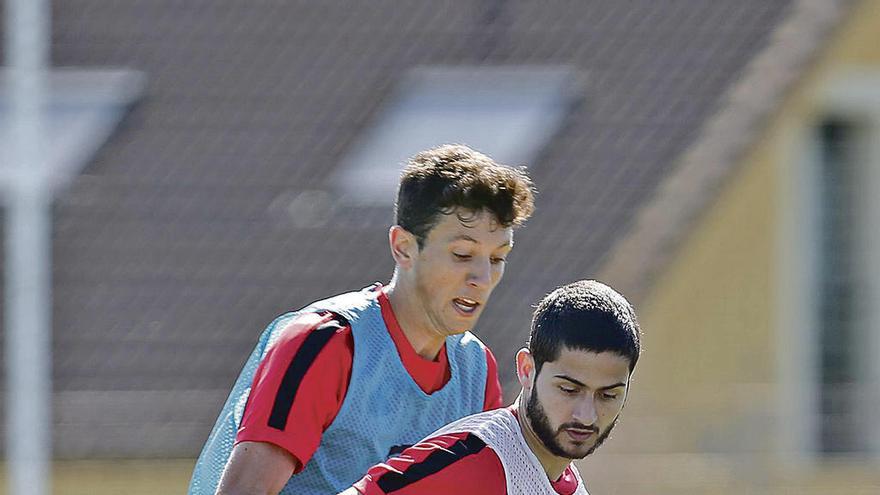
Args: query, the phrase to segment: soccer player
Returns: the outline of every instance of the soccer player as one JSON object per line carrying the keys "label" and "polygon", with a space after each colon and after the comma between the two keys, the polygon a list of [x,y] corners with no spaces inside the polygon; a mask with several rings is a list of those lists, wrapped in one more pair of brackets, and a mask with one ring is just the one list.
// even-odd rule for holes
{"label": "soccer player", "polygon": [[489,350],[470,332],[505,270],[506,259],[513,246],[513,229],[523,223],[533,212],[533,185],[524,170],[501,166],[486,156],[462,145],[447,145],[419,153],[410,159],[401,176],[395,210],[396,224],[389,229],[390,251],[396,265],[390,282],[318,301],[300,310],[280,316],[268,326],[241,372],[196,464],[188,493],[193,494],[335,494],[354,483],[369,467],[408,447],[438,428],[461,417],[502,406],[496,361]]}
{"label": "soccer player", "polygon": [[340,495],[558,495],[587,494],[583,482],[571,460],[585,457],[597,449],[616,425],[627,395],[629,382],[640,353],[640,332],[633,309],[623,296],[604,284],[594,281],[580,281],[557,289],[544,298],[535,311],[528,347],[520,350],[516,358],[516,369],[523,390],[512,406],[478,414],[453,422],[399,455],[371,468],[361,480]]}

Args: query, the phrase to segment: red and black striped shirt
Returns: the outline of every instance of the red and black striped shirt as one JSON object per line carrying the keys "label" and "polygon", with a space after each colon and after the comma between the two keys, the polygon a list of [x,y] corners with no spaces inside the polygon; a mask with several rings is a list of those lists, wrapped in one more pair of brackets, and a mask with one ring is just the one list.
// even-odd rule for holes
{"label": "red and black striped shirt", "polygon": [[[341,408],[350,381],[353,359],[353,339],[350,327],[330,313],[303,313],[289,323],[276,343],[267,353],[256,372],[236,442],[251,441],[272,443],[290,452],[298,461],[298,471],[302,470],[318,447],[323,433],[330,425]],[[445,346],[435,360],[427,360],[418,355],[409,343],[399,325],[384,292],[378,289],[378,299],[384,320],[406,369],[424,392],[431,393],[443,387],[450,378],[449,366]],[[485,348],[488,369],[484,405],[485,410],[502,407],[502,395],[495,358],[489,349]]]}
{"label": "red and black striped shirt", "polygon": [[[473,433],[464,432],[437,436],[423,441],[384,463],[375,465],[354,486],[358,492],[364,495],[507,495],[506,480],[503,466],[496,452]],[[551,484],[559,495],[572,495],[578,487],[578,479],[569,466],[560,478]]]}

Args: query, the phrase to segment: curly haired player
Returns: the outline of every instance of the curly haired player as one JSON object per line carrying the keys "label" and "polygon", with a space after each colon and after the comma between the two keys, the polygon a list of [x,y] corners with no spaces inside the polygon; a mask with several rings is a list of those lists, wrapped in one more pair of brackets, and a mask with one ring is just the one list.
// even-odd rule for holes
{"label": "curly haired player", "polygon": [[466,146],[448,145],[419,153],[410,159],[401,176],[395,212],[396,224],[389,229],[389,245],[396,266],[390,283],[332,297],[279,317],[267,327],[244,367],[197,462],[189,489],[190,494],[280,493],[297,494],[333,494],[351,485],[372,465],[400,451],[446,423],[477,412],[502,406],[496,361],[488,349],[470,332],[504,271],[507,256],[513,246],[513,229],[526,221],[533,211],[533,185],[524,170],[505,167]]}

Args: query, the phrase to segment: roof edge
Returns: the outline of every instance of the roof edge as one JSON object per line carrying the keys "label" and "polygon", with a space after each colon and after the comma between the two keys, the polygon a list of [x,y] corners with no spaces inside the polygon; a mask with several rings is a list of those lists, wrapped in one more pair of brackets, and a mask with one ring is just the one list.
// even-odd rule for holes
{"label": "roof edge", "polygon": [[766,46],[747,64],[743,75],[724,93],[722,107],[705,122],[696,139],[679,157],[678,164],[660,184],[653,198],[639,212],[631,228],[614,246],[598,271],[599,278],[613,285],[634,302],[643,300],[653,284],[656,276],[672,259],[682,241],[739,163],[742,153],[763,129],[769,115],[776,111],[787,91],[808,67],[825,39],[842,18],[852,0],[795,0],[787,17],[774,29]]}

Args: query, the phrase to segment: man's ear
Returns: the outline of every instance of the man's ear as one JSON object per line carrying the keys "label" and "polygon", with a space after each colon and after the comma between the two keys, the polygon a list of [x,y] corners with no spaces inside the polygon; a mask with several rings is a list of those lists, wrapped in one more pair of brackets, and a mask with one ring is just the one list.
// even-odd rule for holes
{"label": "man's ear", "polygon": [[523,389],[529,390],[534,386],[535,372],[535,364],[534,359],[530,352],[527,348],[521,348],[516,355],[516,370],[518,379]]}
{"label": "man's ear", "polygon": [[414,235],[399,225],[394,225],[389,230],[389,243],[392,256],[398,266],[404,269],[409,269],[412,265],[418,251],[418,242]]}

